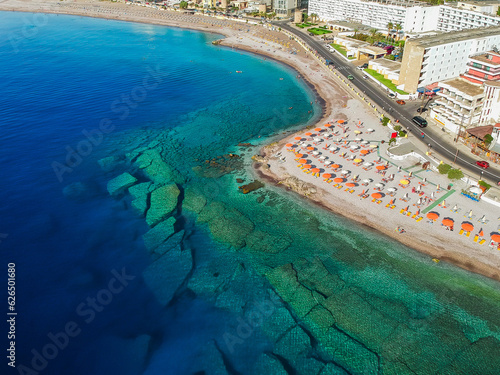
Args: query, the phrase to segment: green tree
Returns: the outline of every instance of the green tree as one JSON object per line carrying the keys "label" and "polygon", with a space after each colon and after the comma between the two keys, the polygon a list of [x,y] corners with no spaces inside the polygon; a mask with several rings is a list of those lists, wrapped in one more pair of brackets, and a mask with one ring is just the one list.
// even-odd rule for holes
{"label": "green tree", "polygon": [[398,41],[400,38],[400,33],[402,29],[402,25],[398,23],[399,24],[394,25],[395,30],[396,28],[397,36]]}
{"label": "green tree", "polygon": [[183,9],[187,9],[188,5],[187,1],[181,1],[179,5],[180,8]]}
{"label": "green tree", "polygon": [[442,174],[447,174],[451,169],[451,165],[443,163],[441,164],[439,164],[438,169],[439,173]]}
{"label": "green tree", "polygon": [[452,180],[455,180],[463,178],[464,176],[463,172],[459,169],[450,169],[448,173],[448,178]]}
{"label": "green tree", "polygon": [[486,146],[489,146],[494,139],[491,134],[486,134],[484,138],[484,142]]}
{"label": "green tree", "polygon": [[318,20],[318,15],[315,13],[313,13],[312,12],[311,17],[314,23],[315,21],[316,23],[317,18]]}
{"label": "green tree", "polygon": [[303,13],[303,22],[306,23],[309,17],[307,13]]}
{"label": "green tree", "polygon": [[382,121],[382,126],[387,126],[390,120],[390,119],[385,116],[383,116]]}
{"label": "green tree", "polygon": [[388,38],[392,37],[392,31],[394,27],[394,24],[392,22],[388,22],[387,24],[388,34]]}
{"label": "green tree", "polygon": [[360,30],[357,28],[355,28],[353,29],[354,33],[354,38],[356,38],[357,34],[357,32]]}

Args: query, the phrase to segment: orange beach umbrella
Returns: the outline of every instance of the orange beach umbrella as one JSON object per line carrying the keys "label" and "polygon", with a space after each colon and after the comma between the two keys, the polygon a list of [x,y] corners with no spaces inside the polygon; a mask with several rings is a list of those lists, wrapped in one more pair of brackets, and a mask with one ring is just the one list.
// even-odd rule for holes
{"label": "orange beach umbrella", "polygon": [[310,136],[313,134],[310,132],[305,133],[306,136]]}
{"label": "orange beach umbrella", "polygon": [[491,237],[492,241],[499,243],[500,243],[500,234],[499,234],[495,233],[497,234],[492,234]]}
{"label": "orange beach umbrella", "polygon": [[287,142],[286,147],[291,147],[294,145],[292,143],[288,143]]}
{"label": "orange beach umbrella", "polygon": [[454,221],[452,219],[446,218],[442,220],[442,224],[447,227],[452,227],[454,225]]}
{"label": "orange beach umbrella", "polygon": [[365,155],[369,153],[371,151],[364,149],[360,151],[360,154]]}
{"label": "orange beach umbrella", "polygon": [[338,177],[334,179],[334,182],[341,183],[339,182],[344,182],[344,180],[345,179]]}
{"label": "orange beach umbrella", "polygon": [[376,199],[378,199],[382,198],[382,194],[380,193],[373,193],[371,196]]}
{"label": "orange beach umbrella", "polygon": [[317,132],[321,131],[323,129],[319,128],[315,128],[314,130]]}
{"label": "orange beach umbrella", "polygon": [[439,216],[439,214],[435,212],[430,212],[427,214],[427,218],[431,220],[437,220]]}
{"label": "orange beach umbrella", "polygon": [[461,226],[463,230],[469,232],[473,231],[474,227],[471,223],[467,222],[463,222]]}
{"label": "orange beach umbrella", "polygon": [[305,169],[309,169],[313,167],[312,166],[308,164],[306,164],[302,167]]}
{"label": "orange beach umbrella", "polygon": [[319,173],[320,171],[320,169],[318,168],[313,168],[310,170],[314,173]]}
{"label": "orange beach umbrella", "polygon": [[336,164],[331,165],[331,167],[335,169],[337,168],[340,168],[340,165]]}
{"label": "orange beach umbrella", "polygon": [[330,124],[326,124],[323,126],[328,128],[333,126]]}
{"label": "orange beach umbrella", "polygon": [[328,179],[332,177],[333,176],[329,173],[324,173],[323,176],[325,179]]}
{"label": "orange beach umbrella", "polygon": [[305,155],[301,153],[297,153],[294,155],[298,158],[301,158]]}
{"label": "orange beach umbrella", "polygon": [[306,164],[307,162],[307,160],[305,159],[300,159],[298,162],[301,164]]}
{"label": "orange beach umbrella", "polygon": [[356,183],[348,182],[350,183],[346,183],[346,186],[350,187],[354,187],[358,185]]}
{"label": "orange beach umbrella", "polygon": [[378,170],[385,170],[386,168],[386,166],[380,165],[379,165],[375,168]]}
{"label": "orange beach umbrella", "polygon": [[342,124],[346,121],[345,120],[341,120],[343,119],[336,121],[340,124]]}
{"label": "orange beach umbrella", "polygon": [[302,137],[296,137],[293,139],[298,140],[302,140]]}

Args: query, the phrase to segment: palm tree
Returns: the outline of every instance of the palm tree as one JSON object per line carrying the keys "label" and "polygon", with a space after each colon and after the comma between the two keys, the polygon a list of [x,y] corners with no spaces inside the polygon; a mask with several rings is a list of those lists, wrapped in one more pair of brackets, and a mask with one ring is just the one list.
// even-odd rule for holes
{"label": "palm tree", "polygon": [[388,39],[390,38],[392,33],[392,29],[394,28],[394,24],[392,22],[388,22],[386,26],[387,26],[388,32]]}
{"label": "palm tree", "polygon": [[354,38],[356,38],[357,34],[357,32],[360,30],[357,28],[355,28],[353,29],[354,33]]}
{"label": "palm tree", "polygon": [[318,15],[316,13],[313,13],[310,15],[313,20],[314,23],[317,19],[318,17]]}
{"label": "palm tree", "polygon": [[398,42],[400,37],[400,32],[402,29],[401,23],[400,25],[399,23],[395,25],[394,28],[395,28],[397,32],[397,36]]}

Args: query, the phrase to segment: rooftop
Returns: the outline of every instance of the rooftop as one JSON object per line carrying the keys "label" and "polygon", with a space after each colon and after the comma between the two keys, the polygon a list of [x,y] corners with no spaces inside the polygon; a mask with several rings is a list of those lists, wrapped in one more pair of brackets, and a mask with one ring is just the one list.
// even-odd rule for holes
{"label": "rooftop", "polygon": [[485,63],[491,65],[495,65],[500,66],[500,61],[496,62],[492,60],[487,58],[488,55],[492,55],[496,56],[500,58],[500,55],[497,53],[493,51],[488,51],[488,52],[480,54],[480,55],[471,56],[470,59],[473,60]]}
{"label": "rooftop", "polygon": [[483,94],[484,90],[482,86],[471,83],[470,81],[459,78],[454,78],[449,80],[443,81],[439,83],[439,86],[443,86],[446,85],[457,90],[466,95],[473,97]]}
{"label": "rooftop", "polygon": [[489,86],[500,87],[500,81],[488,81],[484,82],[484,84]]}
{"label": "rooftop", "polygon": [[459,31],[443,32],[437,34],[432,36],[426,36],[412,39],[408,40],[407,45],[415,45],[420,46],[423,48],[428,48],[432,47],[471,39],[482,38],[490,36],[495,36],[500,34],[500,26],[492,26],[490,27],[479,28],[473,29],[467,29]]}
{"label": "rooftop", "polygon": [[483,140],[486,135],[489,134],[491,135],[493,130],[493,126],[491,125],[485,125],[487,126],[482,126],[473,128],[471,129],[467,129],[467,132],[475,137],[480,139]]}
{"label": "rooftop", "polygon": [[361,1],[372,3],[377,3],[385,5],[390,5],[403,7],[408,8],[406,7],[421,6],[430,6],[432,5],[428,3],[423,1],[407,0],[363,0]]}
{"label": "rooftop", "polygon": [[399,71],[401,68],[401,63],[399,62],[394,61],[386,59],[378,59],[370,61],[371,64],[376,65],[386,68],[391,71]]}
{"label": "rooftop", "polygon": [[360,52],[363,52],[375,55],[384,55],[388,52],[384,49],[379,47],[367,45],[368,46],[363,46],[359,47]]}

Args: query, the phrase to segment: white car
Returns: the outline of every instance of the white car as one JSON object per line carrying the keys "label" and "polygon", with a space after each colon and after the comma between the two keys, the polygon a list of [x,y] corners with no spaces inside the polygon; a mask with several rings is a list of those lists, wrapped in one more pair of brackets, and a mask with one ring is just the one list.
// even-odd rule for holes
{"label": "white car", "polygon": [[368,79],[368,76],[367,75],[363,75],[363,79]]}
{"label": "white car", "polygon": [[389,92],[388,97],[392,99],[396,98],[396,95],[392,93],[390,93]]}

